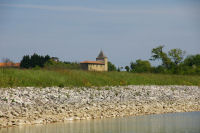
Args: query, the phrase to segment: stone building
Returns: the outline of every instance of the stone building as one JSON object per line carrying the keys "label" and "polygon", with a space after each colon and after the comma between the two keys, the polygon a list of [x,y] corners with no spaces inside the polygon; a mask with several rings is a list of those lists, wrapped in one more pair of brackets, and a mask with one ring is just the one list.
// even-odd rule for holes
{"label": "stone building", "polygon": [[108,71],[108,58],[104,55],[103,51],[100,51],[99,55],[97,56],[96,61],[86,61],[80,62],[81,67],[83,70],[94,71]]}

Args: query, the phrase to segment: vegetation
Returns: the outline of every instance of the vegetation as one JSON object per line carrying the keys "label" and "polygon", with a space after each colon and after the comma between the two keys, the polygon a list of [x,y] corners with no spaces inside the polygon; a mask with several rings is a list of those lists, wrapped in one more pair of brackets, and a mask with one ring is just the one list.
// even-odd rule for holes
{"label": "vegetation", "polygon": [[182,49],[172,49],[168,51],[168,53],[163,51],[164,46],[159,46],[157,47],[152,49],[152,55],[150,60],[155,61],[155,60],[159,60],[163,63],[162,64],[155,67],[152,67],[149,61],[143,60],[136,60],[136,62],[131,62],[130,64],[130,68],[131,68],[130,72],[141,73],[153,73],[172,74],[192,74],[199,75],[200,73],[200,54],[195,55],[191,55],[187,57],[184,60],[185,53],[187,52],[180,50]]}
{"label": "vegetation", "polygon": [[104,86],[133,85],[196,85],[200,86],[200,76],[196,75],[178,75],[158,74],[143,73],[137,74],[139,73],[117,72],[116,71],[110,72],[91,72],[79,70],[56,69],[55,70],[51,69],[50,70],[46,69],[24,69],[4,68],[0,68],[0,87],[4,87],[25,86],[36,86],[40,87],[53,86],[57,86],[61,87],[68,86]]}
{"label": "vegetation", "polygon": [[[109,72],[92,72],[84,71],[80,70],[80,64],[76,62],[65,62],[59,61],[57,57],[41,56],[36,54],[30,55],[25,55],[21,61],[21,69],[7,68],[0,68],[0,87],[25,86],[36,86],[40,87],[51,86],[57,86],[61,87],[68,86],[106,86],[129,85],[196,85],[200,86],[200,67],[200,55],[190,55],[184,59],[185,52],[179,49],[171,49],[170,51],[166,52],[163,51],[164,46],[159,46],[156,48],[152,49],[152,54],[151,61],[159,60],[163,63],[155,67],[147,60],[141,60],[139,59],[135,62],[131,62],[129,66],[125,66],[126,72],[122,71],[123,67],[116,68],[116,66],[110,62],[108,62],[108,68]],[[186,76],[185,74],[191,74]]]}
{"label": "vegetation", "polygon": [[145,61],[144,59],[144,61],[140,60],[136,60],[136,62],[135,63],[131,62],[130,69],[131,67],[131,72],[136,72],[141,73],[146,72],[150,72],[151,68],[151,65],[149,61]]}
{"label": "vegetation", "polygon": [[37,55],[36,53],[31,56],[27,55],[23,56],[23,58],[20,63],[20,67],[23,68],[33,68],[37,66],[40,67],[44,67],[44,64],[48,61],[50,60],[50,56],[46,55],[47,56],[43,56]]}
{"label": "vegetation", "polygon": [[125,66],[126,71],[129,72],[130,71],[130,67],[129,66]]}
{"label": "vegetation", "polygon": [[[184,58],[186,52],[178,48],[169,50],[168,52],[164,52],[164,46],[162,45],[152,49],[151,53],[152,53],[151,59],[150,60],[152,61],[159,60],[161,61],[161,65],[155,66],[151,66],[151,63],[147,60],[143,60],[139,59],[134,62],[130,62],[130,66],[125,66],[124,68],[127,72],[138,73],[151,73],[172,74],[185,74],[200,75],[200,54],[187,56],[188,57]],[[32,68],[36,69],[40,68],[53,69],[51,70],[58,69],[75,69],[79,70],[80,68],[80,64],[76,62],[65,62],[59,61],[57,57],[51,57],[47,55],[46,56],[42,56],[35,54],[31,55],[33,56],[25,55],[21,61],[21,63],[20,67],[23,68]],[[117,67],[109,61],[108,64],[108,71],[116,71],[120,72],[123,71],[123,67]]]}
{"label": "vegetation", "polygon": [[109,61],[108,62],[108,71],[116,71],[117,70],[116,66]]}
{"label": "vegetation", "polygon": [[198,55],[194,55],[188,56],[184,61],[184,65],[186,66],[190,66],[190,67],[194,66],[192,67],[196,66],[200,66],[200,54],[196,54]]}
{"label": "vegetation", "polygon": [[44,68],[49,69],[54,69],[52,70],[57,69],[80,69],[80,63],[74,62],[67,62],[55,61],[51,59],[45,63]]}
{"label": "vegetation", "polygon": [[[43,87],[48,86],[57,86],[61,87],[68,86],[106,86],[129,85],[196,85],[200,86],[200,54],[187,56],[188,57],[184,58],[185,52],[180,49],[172,49],[167,52],[163,51],[164,46],[159,46],[152,49],[152,53],[151,60],[160,60],[163,64],[156,66],[151,66],[151,63],[147,60],[141,60],[139,59],[135,62],[131,62],[129,66],[124,67],[127,72],[123,72],[123,67],[116,68],[116,66],[110,62],[108,62],[108,68],[109,72],[94,72],[84,71],[80,70],[80,64],[76,62],[65,62],[59,61],[57,57],[41,56],[36,54],[30,55],[25,55],[21,61],[20,69],[8,68],[0,68],[0,87],[25,86],[39,86]],[[6,59],[5,62],[10,62],[10,60]]]}
{"label": "vegetation", "polygon": [[80,69],[80,64],[76,62],[66,62],[58,61],[60,60],[56,57],[50,57],[49,55],[43,56],[39,55],[35,53],[34,54],[30,56],[28,55],[23,56],[23,58],[20,63],[20,68],[32,68],[36,69],[40,68],[53,69]]}

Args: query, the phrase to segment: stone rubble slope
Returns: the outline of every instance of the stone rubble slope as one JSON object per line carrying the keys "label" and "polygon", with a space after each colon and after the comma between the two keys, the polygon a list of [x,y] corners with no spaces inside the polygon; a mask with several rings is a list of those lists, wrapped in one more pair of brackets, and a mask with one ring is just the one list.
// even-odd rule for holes
{"label": "stone rubble slope", "polygon": [[28,87],[4,88],[0,88],[0,127],[16,126],[20,125],[29,124],[42,124],[54,122],[73,120],[91,119],[100,118],[112,117],[141,115],[148,114],[156,114],[172,112],[177,112],[200,111],[200,87],[196,86],[177,86],[173,85],[167,86],[145,86],[139,85],[137,86],[131,85],[127,86],[99,87],[84,88],[86,87],[75,88],[77,87],[71,88],[47,87],[46,88]]}

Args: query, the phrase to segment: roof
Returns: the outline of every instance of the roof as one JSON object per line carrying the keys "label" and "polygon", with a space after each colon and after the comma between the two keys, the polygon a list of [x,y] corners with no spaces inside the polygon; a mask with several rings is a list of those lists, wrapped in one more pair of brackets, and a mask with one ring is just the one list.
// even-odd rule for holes
{"label": "roof", "polygon": [[79,63],[84,64],[97,64],[104,65],[104,63],[97,61],[84,61]]}
{"label": "roof", "polygon": [[107,58],[104,54],[102,50],[101,50],[97,58]]}
{"label": "roof", "polygon": [[0,67],[19,67],[20,65],[20,63],[15,63],[9,62],[7,63],[0,63]]}
{"label": "roof", "polygon": [[60,59],[57,57],[51,57],[51,59]]}

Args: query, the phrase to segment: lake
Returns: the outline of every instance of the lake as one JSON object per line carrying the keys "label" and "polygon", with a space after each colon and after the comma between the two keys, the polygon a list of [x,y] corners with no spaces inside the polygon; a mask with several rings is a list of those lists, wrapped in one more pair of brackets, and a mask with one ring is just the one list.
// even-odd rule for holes
{"label": "lake", "polygon": [[55,123],[43,125],[33,125],[16,127],[6,128],[2,128],[0,129],[0,133],[200,133],[200,112],[186,112],[184,113],[174,113],[155,115],[136,116],[115,118],[109,118],[92,120],[72,121],[60,123]]}

